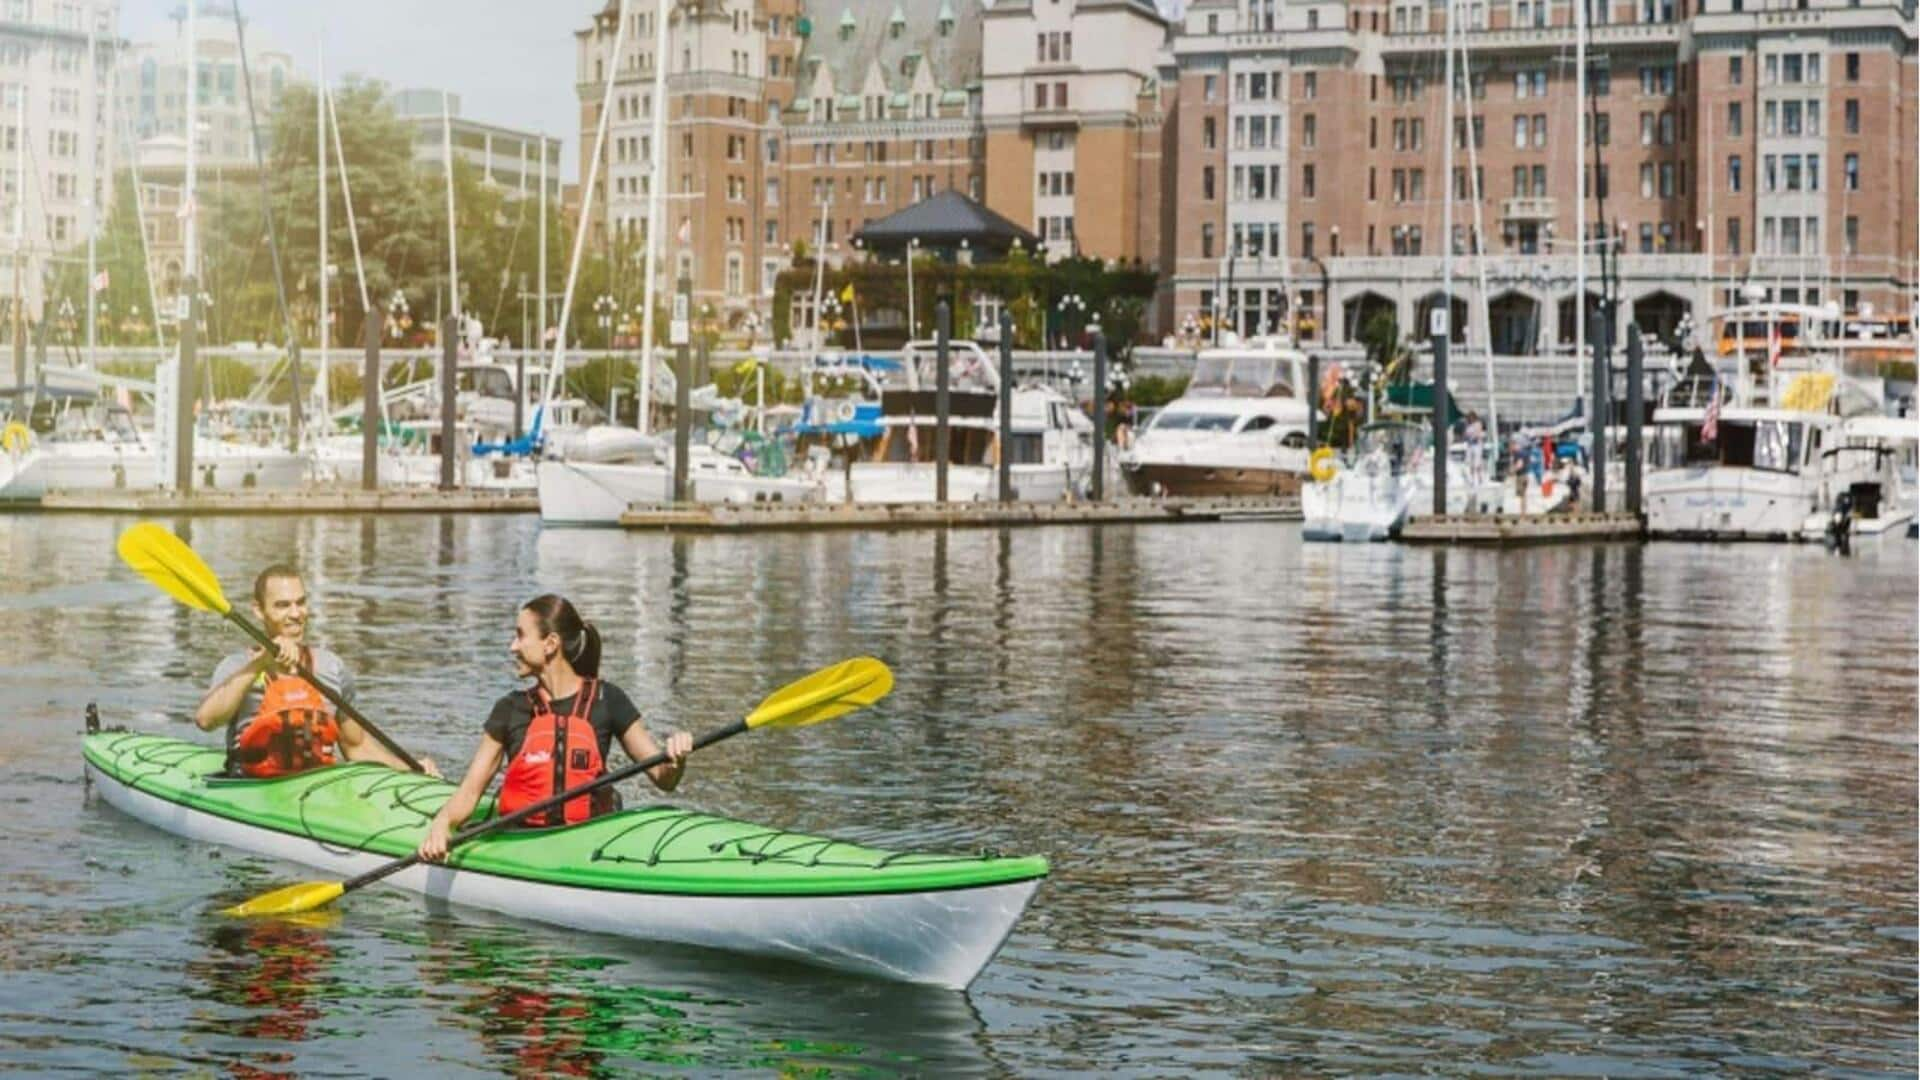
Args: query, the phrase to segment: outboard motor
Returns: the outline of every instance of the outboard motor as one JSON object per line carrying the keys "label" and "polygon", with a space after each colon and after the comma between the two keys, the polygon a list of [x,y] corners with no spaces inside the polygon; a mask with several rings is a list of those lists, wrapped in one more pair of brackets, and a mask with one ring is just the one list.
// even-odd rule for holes
{"label": "outboard motor", "polygon": [[1852,530],[1853,506],[1853,496],[1851,490],[1841,492],[1836,499],[1834,509],[1828,521],[1826,533],[1826,545],[1829,550],[1845,555],[1850,555],[1850,542]]}

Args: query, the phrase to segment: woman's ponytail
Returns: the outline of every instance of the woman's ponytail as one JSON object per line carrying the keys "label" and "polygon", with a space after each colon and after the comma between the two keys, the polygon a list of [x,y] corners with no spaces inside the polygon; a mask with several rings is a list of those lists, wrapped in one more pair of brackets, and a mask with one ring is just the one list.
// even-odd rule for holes
{"label": "woman's ponytail", "polygon": [[598,678],[602,650],[601,638],[596,626],[590,621],[584,621],[578,639],[578,654],[570,657],[570,662],[576,673],[583,677],[590,678]]}

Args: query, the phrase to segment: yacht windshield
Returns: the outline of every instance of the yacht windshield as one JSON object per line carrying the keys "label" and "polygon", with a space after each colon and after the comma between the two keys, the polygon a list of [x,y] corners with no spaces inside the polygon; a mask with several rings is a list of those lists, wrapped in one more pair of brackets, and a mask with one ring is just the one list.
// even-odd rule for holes
{"label": "yacht windshield", "polygon": [[1424,429],[1410,425],[1392,424],[1363,428],[1359,435],[1356,450],[1357,456],[1364,457],[1376,452],[1381,452],[1392,458],[1405,458],[1413,451],[1425,445],[1427,434]]}
{"label": "yacht windshield", "polygon": [[1196,362],[1195,371],[1188,384],[1187,393],[1202,396],[1264,397],[1269,396],[1291,396],[1291,385],[1282,377],[1280,357],[1219,354],[1203,354]]}
{"label": "yacht windshield", "polygon": [[1236,419],[1233,415],[1194,413],[1171,413],[1163,412],[1156,418],[1151,430],[1175,430],[1230,431]]}

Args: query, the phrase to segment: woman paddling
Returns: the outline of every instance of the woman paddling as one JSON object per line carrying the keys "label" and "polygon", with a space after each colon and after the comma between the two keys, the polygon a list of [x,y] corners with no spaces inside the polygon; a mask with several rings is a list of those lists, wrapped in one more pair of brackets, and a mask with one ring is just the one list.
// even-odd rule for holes
{"label": "woman paddling", "polygon": [[[457,790],[434,818],[418,852],[424,860],[439,861],[446,856],[450,833],[469,818],[494,774],[507,763],[496,812],[505,815],[601,776],[612,740],[618,738],[629,757],[637,761],[663,752],[640,721],[637,710],[622,689],[598,678],[601,644],[598,632],[565,598],[547,593],[529,602],[518,613],[511,649],[517,676],[536,680],[530,688],[501,697],[488,717],[482,741]],[[574,824],[617,808],[611,787],[580,797],[525,820],[528,827]],[[682,778],[693,738],[678,730],[667,738],[664,750],[669,760],[647,772],[661,791],[672,791]]]}

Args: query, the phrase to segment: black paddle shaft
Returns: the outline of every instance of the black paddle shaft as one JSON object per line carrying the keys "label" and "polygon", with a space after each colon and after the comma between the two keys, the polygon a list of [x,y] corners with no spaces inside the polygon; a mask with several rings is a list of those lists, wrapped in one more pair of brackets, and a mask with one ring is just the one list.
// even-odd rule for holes
{"label": "black paddle shaft", "polygon": [[[659,753],[510,813],[492,818],[454,833],[449,839],[449,850],[475,838],[560,806],[571,800],[638,775],[668,761],[666,753]],[[387,863],[343,883],[342,892],[349,892],[387,877],[423,861],[417,852]],[[745,720],[741,719],[723,727],[705,732],[694,740],[692,750],[700,749],[749,730]]]}
{"label": "black paddle shaft", "polygon": [[[311,684],[344,715],[358,724],[398,758],[413,772],[424,772],[422,765],[383,731],[362,715],[304,665],[295,663],[295,673]],[[247,633],[272,656],[277,655],[278,644],[261,629],[230,608],[225,617]]]}

